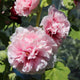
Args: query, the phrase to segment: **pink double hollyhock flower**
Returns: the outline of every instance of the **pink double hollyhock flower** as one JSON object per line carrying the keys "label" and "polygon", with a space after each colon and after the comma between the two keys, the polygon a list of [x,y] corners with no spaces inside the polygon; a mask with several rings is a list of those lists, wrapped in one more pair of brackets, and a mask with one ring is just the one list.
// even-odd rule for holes
{"label": "pink double hollyhock flower", "polygon": [[15,3],[15,10],[18,15],[23,16],[28,16],[32,11],[34,9],[38,6],[40,0],[16,0]]}
{"label": "pink double hollyhock flower", "polygon": [[54,39],[54,40],[59,46],[61,44],[62,40],[63,39],[67,36],[70,28],[70,24],[69,21],[68,21],[66,16],[61,12],[57,10],[54,6],[50,6],[50,8],[48,10],[48,15],[43,18],[40,25],[43,26],[44,31],[45,29],[46,34],[47,34]]}
{"label": "pink double hollyhock flower", "polygon": [[15,68],[22,73],[27,74],[33,74],[40,73],[44,72],[46,68],[49,68],[53,66],[54,59],[53,57],[55,53],[57,50],[57,45],[53,39],[47,35],[45,33],[42,29],[37,27],[34,28],[30,26],[28,28],[24,28],[20,27],[16,29],[15,33],[11,36],[11,43],[8,48],[8,58],[9,62],[13,67],[14,68]]}

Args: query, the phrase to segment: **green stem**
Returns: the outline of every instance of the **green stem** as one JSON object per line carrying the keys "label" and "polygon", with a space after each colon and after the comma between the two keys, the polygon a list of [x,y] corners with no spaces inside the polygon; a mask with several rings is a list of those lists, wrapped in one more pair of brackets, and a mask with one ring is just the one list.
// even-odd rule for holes
{"label": "green stem", "polygon": [[40,18],[42,10],[41,6],[39,12],[37,12],[37,15],[36,26],[39,26]]}
{"label": "green stem", "polygon": [[12,33],[14,33],[15,29],[15,23],[14,21],[12,29]]}

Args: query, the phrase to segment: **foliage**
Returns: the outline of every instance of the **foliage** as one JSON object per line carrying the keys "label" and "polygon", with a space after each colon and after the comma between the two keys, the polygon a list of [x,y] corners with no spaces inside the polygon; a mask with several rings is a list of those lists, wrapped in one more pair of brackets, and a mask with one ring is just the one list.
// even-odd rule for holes
{"label": "foliage", "polygon": [[45,7],[49,6],[52,2],[52,0],[42,0],[40,7]]}
{"label": "foliage", "polygon": [[5,70],[5,62],[4,64],[6,57],[7,59],[6,52],[4,51],[0,51],[0,73],[3,73]]}
{"label": "foliage", "polygon": [[74,39],[76,39],[80,40],[80,31],[76,31],[73,29],[71,29],[71,31],[70,36]]}
{"label": "foliage", "polygon": [[64,64],[60,62],[57,62],[54,68],[45,72],[45,79],[54,80],[68,80],[68,75],[70,72],[69,68],[64,66]]}
{"label": "foliage", "polygon": [[63,4],[64,4],[66,8],[71,9],[74,7],[74,0],[63,0]]}
{"label": "foliage", "polygon": [[69,80],[79,80],[80,78],[79,74],[80,76],[80,40],[75,40],[69,37],[67,37],[66,41],[65,39],[62,45],[59,49],[58,53],[57,57],[58,55],[58,60],[62,62],[67,66],[70,68],[71,72],[69,75]]}

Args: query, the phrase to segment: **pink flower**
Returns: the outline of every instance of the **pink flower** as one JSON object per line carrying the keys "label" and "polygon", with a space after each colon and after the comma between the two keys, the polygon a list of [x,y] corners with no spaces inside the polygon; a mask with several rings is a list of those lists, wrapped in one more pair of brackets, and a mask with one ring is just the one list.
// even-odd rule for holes
{"label": "pink flower", "polygon": [[8,48],[8,58],[9,62],[13,67],[14,68],[15,68],[22,73],[27,74],[34,74],[44,72],[46,68],[52,67],[53,66],[54,58],[55,53],[57,49],[57,45],[53,40],[52,38],[45,34],[45,33],[42,29],[37,27],[35,28],[34,28],[30,26],[28,28],[24,28],[20,27],[16,29],[16,31],[11,37],[11,43]]}
{"label": "pink flower", "polygon": [[50,8],[48,10],[48,15],[43,18],[40,25],[42,25],[46,33],[47,34],[53,38],[58,45],[60,45],[60,43],[62,42],[62,38],[63,39],[67,36],[69,31],[70,25],[69,21],[68,21],[66,16],[61,12],[56,9],[54,8],[56,7],[50,6]]}
{"label": "pink flower", "polygon": [[18,15],[23,16],[28,16],[32,11],[34,9],[38,6],[40,0],[16,0],[15,5],[15,11],[16,11]]}

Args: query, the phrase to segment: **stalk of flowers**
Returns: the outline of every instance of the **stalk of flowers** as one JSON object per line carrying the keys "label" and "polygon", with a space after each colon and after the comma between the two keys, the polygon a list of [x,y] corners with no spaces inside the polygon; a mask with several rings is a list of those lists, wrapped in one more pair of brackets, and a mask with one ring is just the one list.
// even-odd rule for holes
{"label": "stalk of flowers", "polygon": [[40,25],[44,27],[43,28],[46,33],[47,34],[54,39],[54,40],[58,45],[59,46],[62,42],[63,38],[64,40],[68,34],[70,28],[70,24],[67,18],[64,14],[64,13],[61,12],[57,10],[54,6],[50,6],[48,10],[48,15],[44,17],[43,18]]}
{"label": "stalk of flowers", "polygon": [[14,7],[17,14],[21,16],[26,16],[27,17],[32,11],[33,10],[38,6],[40,0],[16,0],[15,3],[15,7]]}
{"label": "stalk of flowers", "polygon": [[47,35],[45,33],[41,28],[37,27],[28,26],[30,27],[26,28],[21,28],[23,27],[16,28],[16,30],[14,34],[12,35],[10,41],[11,39],[11,43],[8,48],[8,58],[9,62],[13,68],[17,69],[19,71],[24,74],[33,74],[40,73],[44,72],[47,68],[49,68],[53,67],[54,63],[54,56],[57,50],[57,45],[53,39]]}

